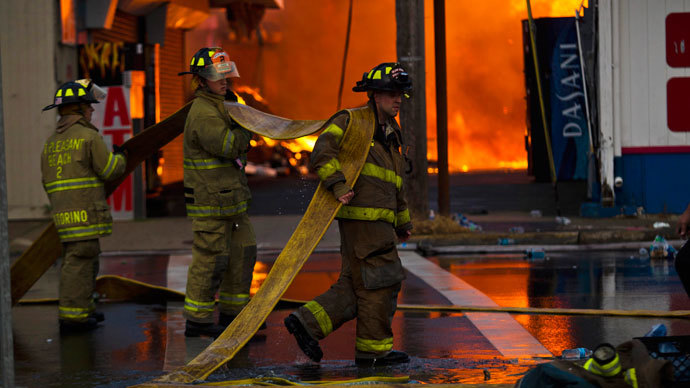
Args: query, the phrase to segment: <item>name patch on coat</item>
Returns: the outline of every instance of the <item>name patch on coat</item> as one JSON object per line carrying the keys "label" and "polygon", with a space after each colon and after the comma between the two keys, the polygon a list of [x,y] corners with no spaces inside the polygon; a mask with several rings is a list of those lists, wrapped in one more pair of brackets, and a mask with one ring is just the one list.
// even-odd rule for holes
{"label": "name patch on coat", "polygon": [[88,222],[88,215],[86,210],[76,210],[72,211],[69,211],[57,213],[53,216],[56,227],[57,226],[86,223]]}

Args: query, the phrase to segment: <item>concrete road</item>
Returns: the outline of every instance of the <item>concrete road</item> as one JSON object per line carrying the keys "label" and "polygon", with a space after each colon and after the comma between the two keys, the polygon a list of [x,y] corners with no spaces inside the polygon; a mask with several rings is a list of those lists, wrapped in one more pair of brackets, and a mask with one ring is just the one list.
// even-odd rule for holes
{"label": "concrete road", "polygon": [[[354,364],[354,323],[346,324],[322,342],[325,357],[320,364],[311,363],[301,352],[281,323],[290,310],[275,310],[267,319],[267,329],[260,332],[236,357],[209,378],[220,381],[266,376],[279,376],[300,381],[346,379],[375,375],[410,376],[412,380],[427,383],[512,383],[532,366],[567,348],[582,346],[592,348],[604,341],[616,344],[645,333],[655,323],[665,323],[671,335],[690,334],[690,322],[682,319],[655,319],[476,313],[397,312],[393,322],[396,349],[405,351],[413,357],[409,364],[377,370],[357,368]],[[407,273],[399,299],[403,304],[444,304],[525,307],[598,308],[671,310],[690,309],[690,304],[669,261],[641,259],[634,252],[596,253],[586,252],[550,255],[545,260],[527,261],[516,255],[450,256],[424,258],[410,251],[401,254]],[[212,340],[203,338],[185,338],[181,302],[164,302],[153,304],[123,303],[103,303],[99,306],[108,319],[92,333],[60,336],[57,327],[56,305],[19,305],[13,310],[17,385],[30,387],[47,386],[63,387],[106,386],[119,387],[149,380],[186,363],[206,347]],[[109,255],[102,257],[101,274],[117,274],[154,284],[182,290],[186,280],[185,269],[192,257],[183,252],[175,255]],[[318,253],[312,256],[284,297],[308,300],[326,290],[338,277],[339,257],[336,253]],[[276,254],[262,253],[255,270],[253,292],[258,288],[270,269]],[[28,297],[55,295],[55,269],[36,285]]]}

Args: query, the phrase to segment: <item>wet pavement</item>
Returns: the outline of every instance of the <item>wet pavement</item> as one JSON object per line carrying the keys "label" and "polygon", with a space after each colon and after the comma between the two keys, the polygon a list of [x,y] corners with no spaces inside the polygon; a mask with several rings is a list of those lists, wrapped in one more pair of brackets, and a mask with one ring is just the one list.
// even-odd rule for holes
{"label": "wet pavement", "polygon": [[[534,364],[549,360],[525,350],[524,354],[511,353],[509,340],[526,336],[552,354],[559,354],[563,349],[581,346],[591,348],[602,342],[618,343],[645,334],[654,323],[665,323],[671,336],[690,334],[690,321],[683,319],[596,317],[541,315],[511,315],[512,324],[497,335],[491,326],[510,323],[499,319],[494,322],[478,319],[476,314],[398,311],[393,319],[394,348],[411,354],[411,363],[395,367],[370,369],[354,367],[354,321],[346,324],[321,342],[325,357],[319,365],[311,363],[301,352],[281,323],[290,310],[276,310],[267,317],[267,329],[259,332],[230,362],[216,371],[208,380],[222,381],[257,377],[276,376],[302,381],[350,379],[371,376],[409,376],[414,381],[430,383],[513,383]],[[405,251],[407,274],[399,299],[400,304],[465,304],[449,299],[459,294],[468,304],[490,301],[499,306],[619,309],[690,310],[690,301],[684,292],[670,260],[639,259],[636,252],[580,252],[548,254],[545,260],[525,261],[521,255],[437,256],[425,259]],[[102,303],[99,308],[107,315],[104,324],[92,333],[60,335],[57,326],[57,307],[49,304],[19,305],[13,309],[16,378],[17,386],[50,387],[126,386],[147,381],[188,362],[212,341],[205,338],[185,338],[181,302],[151,303]],[[115,274],[175,289],[184,289],[185,267],[191,259],[189,254],[159,255],[108,255],[101,258],[101,274]],[[338,278],[339,254],[318,252],[311,257],[284,296],[288,298],[308,300],[326,290]],[[278,254],[264,253],[259,255],[252,292],[259,287]],[[43,278],[26,297],[31,298],[57,292]],[[423,272],[407,262],[410,256],[433,273]],[[446,288],[428,279],[443,279]]]}

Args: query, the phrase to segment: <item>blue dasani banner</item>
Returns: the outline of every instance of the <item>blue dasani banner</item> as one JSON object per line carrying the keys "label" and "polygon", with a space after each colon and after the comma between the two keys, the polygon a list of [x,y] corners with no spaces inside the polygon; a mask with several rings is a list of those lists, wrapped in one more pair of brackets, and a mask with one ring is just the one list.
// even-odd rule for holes
{"label": "blue dasani banner", "polygon": [[588,126],[586,115],[582,72],[577,44],[575,19],[571,18],[568,22],[560,25],[561,29],[557,32],[558,36],[554,44],[551,60],[550,101],[551,121],[550,125],[551,141],[556,171],[559,180],[573,180],[586,179],[589,147]]}

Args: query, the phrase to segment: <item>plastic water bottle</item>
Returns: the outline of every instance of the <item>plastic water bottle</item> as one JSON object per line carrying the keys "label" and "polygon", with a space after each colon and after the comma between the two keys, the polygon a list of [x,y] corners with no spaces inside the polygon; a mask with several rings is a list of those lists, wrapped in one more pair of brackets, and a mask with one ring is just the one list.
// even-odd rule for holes
{"label": "plastic water bottle", "polygon": [[558,216],[555,218],[556,223],[557,223],[561,225],[569,225],[571,222],[570,218]]}
{"label": "plastic water bottle", "polygon": [[527,259],[544,259],[545,257],[545,251],[541,249],[537,248],[530,248],[524,252],[526,260]]}
{"label": "plastic water bottle", "polygon": [[[643,336],[648,337],[663,337],[667,336],[667,328],[664,324],[656,324]],[[674,353],[678,353],[679,351],[673,343],[674,342],[662,342],[658,344],[658,350],[663,354]]]}
{"label": "plastic water bottle", "polygon": [[673,259],[675,256],[676,250],[661,236],[657,235],[650,247],[650,256],[653,258],[664,258]]}
{"label": "plastic water bottle", "polygon": [[581,347],[577,348],[571,349],[566,349],[562,351],[561,359],[569,360],[586,359],[592,356],[593,351],[586,348]]}
{"label": "plastic water bottle", "polygon": [[515,244],[515,240],[511,238],[499,238],[498,241],[498,245],[511,245]]}
{"label": "plastic water bottle", "polygon": [[666,326],[662,323],[658,324],[656,324],[643,336],[648,337],[663,337],[667,335],[667,330]]}

